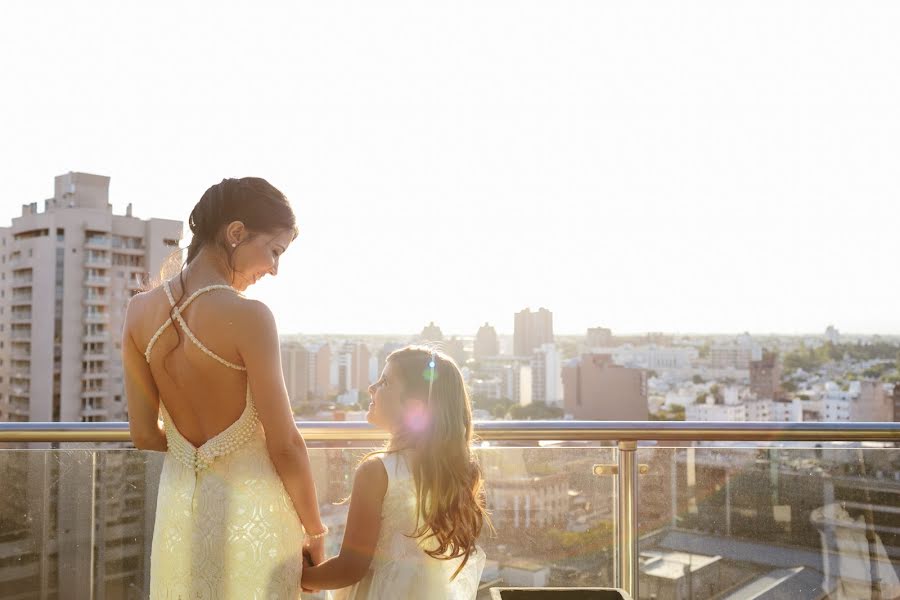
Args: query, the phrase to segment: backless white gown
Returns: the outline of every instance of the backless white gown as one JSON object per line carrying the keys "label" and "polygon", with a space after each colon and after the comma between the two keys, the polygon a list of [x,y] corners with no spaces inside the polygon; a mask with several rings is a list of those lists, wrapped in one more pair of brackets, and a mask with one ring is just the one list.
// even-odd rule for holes
{"label": "backless white gown", "polygon": [[[172,600],[241,599],[299,599],[302,564],[303,530],[291,500],[270,459],[248,384],[245,410],[232,425],[197,448],[180,434],[161,401],[161,410],[168,446],[160,479],[151,557],[150,598]],[[225,285],[208,286],[197,291],[177,308],[168,283],[163,283],[178,324],[191,342],[212,358],[231,369],[246,370],[218,356],[201,343],[189,329],[180,313],[199,295],[215,289],[235,290]],[[170,318],[158,330],[148,344],[145,354],[148,363],[155,342],[172,322]]]}

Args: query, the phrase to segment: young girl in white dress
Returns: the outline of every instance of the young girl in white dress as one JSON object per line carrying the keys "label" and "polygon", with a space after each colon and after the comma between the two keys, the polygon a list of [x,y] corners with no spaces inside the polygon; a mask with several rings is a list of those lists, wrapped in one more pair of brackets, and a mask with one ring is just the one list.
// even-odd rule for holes
{"label": "young girl in white dress", "polygon": [[460,371],[450,357],[427,348],[411,346],[390,354],[381,377],[368,389],[372,399],[367,416],[369,422],[390,432],[391,438],[385,450],[368,456],[360,465],[355,476],[344,537],[339,555],[317,566],[303,569],[302,586],[310,590],[338,590],[331,597],[341,600],[474,600],[484,563],[484,554],[475,544],[487,517],[484,507],[482,474],[470,448],[473,434],[470,403]]}

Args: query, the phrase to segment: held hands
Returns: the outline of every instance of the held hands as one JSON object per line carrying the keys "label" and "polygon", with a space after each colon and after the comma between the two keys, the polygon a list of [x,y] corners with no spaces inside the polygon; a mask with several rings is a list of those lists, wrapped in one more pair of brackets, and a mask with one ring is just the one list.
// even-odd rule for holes
{"label": "held hands", "polygon": [[[325,551],[324,544],[325,538],[323,537],[311,538],[308,537],[304,545],[303,553],[304,557],[304,566],[314,566],[319,564],[325,560]],[[306,564],[308,560],[310,564]]]}
{"label": "held hands", "polygon": [[[303,570],[305,576],[307,569],[320,564],[325,560],[324,540],[328,531],[327,527],[321,534],[309,536],[306,538],[302,552]],[[305,584],[301,584],[301,590],[305,592],[314,592],[319,590],[309,587]]]}

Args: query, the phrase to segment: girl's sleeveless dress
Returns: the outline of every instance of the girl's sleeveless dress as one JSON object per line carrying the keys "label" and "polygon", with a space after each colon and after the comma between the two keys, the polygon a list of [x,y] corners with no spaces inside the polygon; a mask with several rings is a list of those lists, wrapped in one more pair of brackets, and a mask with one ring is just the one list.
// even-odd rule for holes
{"label": "girl's sleeveless dress", "polygon": [[362,580],[352,586],[332,592],[332,599],[340,600],[475,600],[486,555],[479,549],[470,558],[460,573],[451,581],[451,577],[462,559],[438,560],[425,553],[421,541],[407,536],[416,529],[417,505],[414,478],[403,455],[398,453],[380,455],[388,476],[388,486],[383,502],[380,531],[372,564],[368,573]]}
{"label": "girl's sleeveless dress", "polygon": [[[180,600],[231,599],[299,599],[304,533],[292,502],[270,459],[248,384],[245,410],[232,425],[197,448],[181,435],[161,402],[161,412],[168,444],[160,480],[151,555],[150,598]],[[180,314],[196,297],[213,289],[234,289],[224,285],[209,286],[194,293],[178,308],[168,285],[164,285],[175,319],[190,340],[212,358],[232,369],[245,370],[213,353],[197,339]],[[148,364],[154,343],[172,322],[171,318],[160,327],[148,344],[145,354]]]}

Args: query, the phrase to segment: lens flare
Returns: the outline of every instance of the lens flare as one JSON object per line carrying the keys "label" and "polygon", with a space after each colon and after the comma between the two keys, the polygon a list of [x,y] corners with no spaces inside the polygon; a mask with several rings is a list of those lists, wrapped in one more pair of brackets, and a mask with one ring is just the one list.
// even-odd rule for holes
{"label": "lens flare", "polygon": [[[438,375],[436,371],[433,367],[429,367],[424,370],[422,375],[424,380],[430,383],[432,383],[437,379]],[[429,364],[433,364],[433,362]]]}
{"label": "lens flare", "polygon": [[426,431],[429,424],[429,418],[425,406],[420,402],[415,402],[407,409],[404,415],[404,423],[408,431],[419,433]]}

